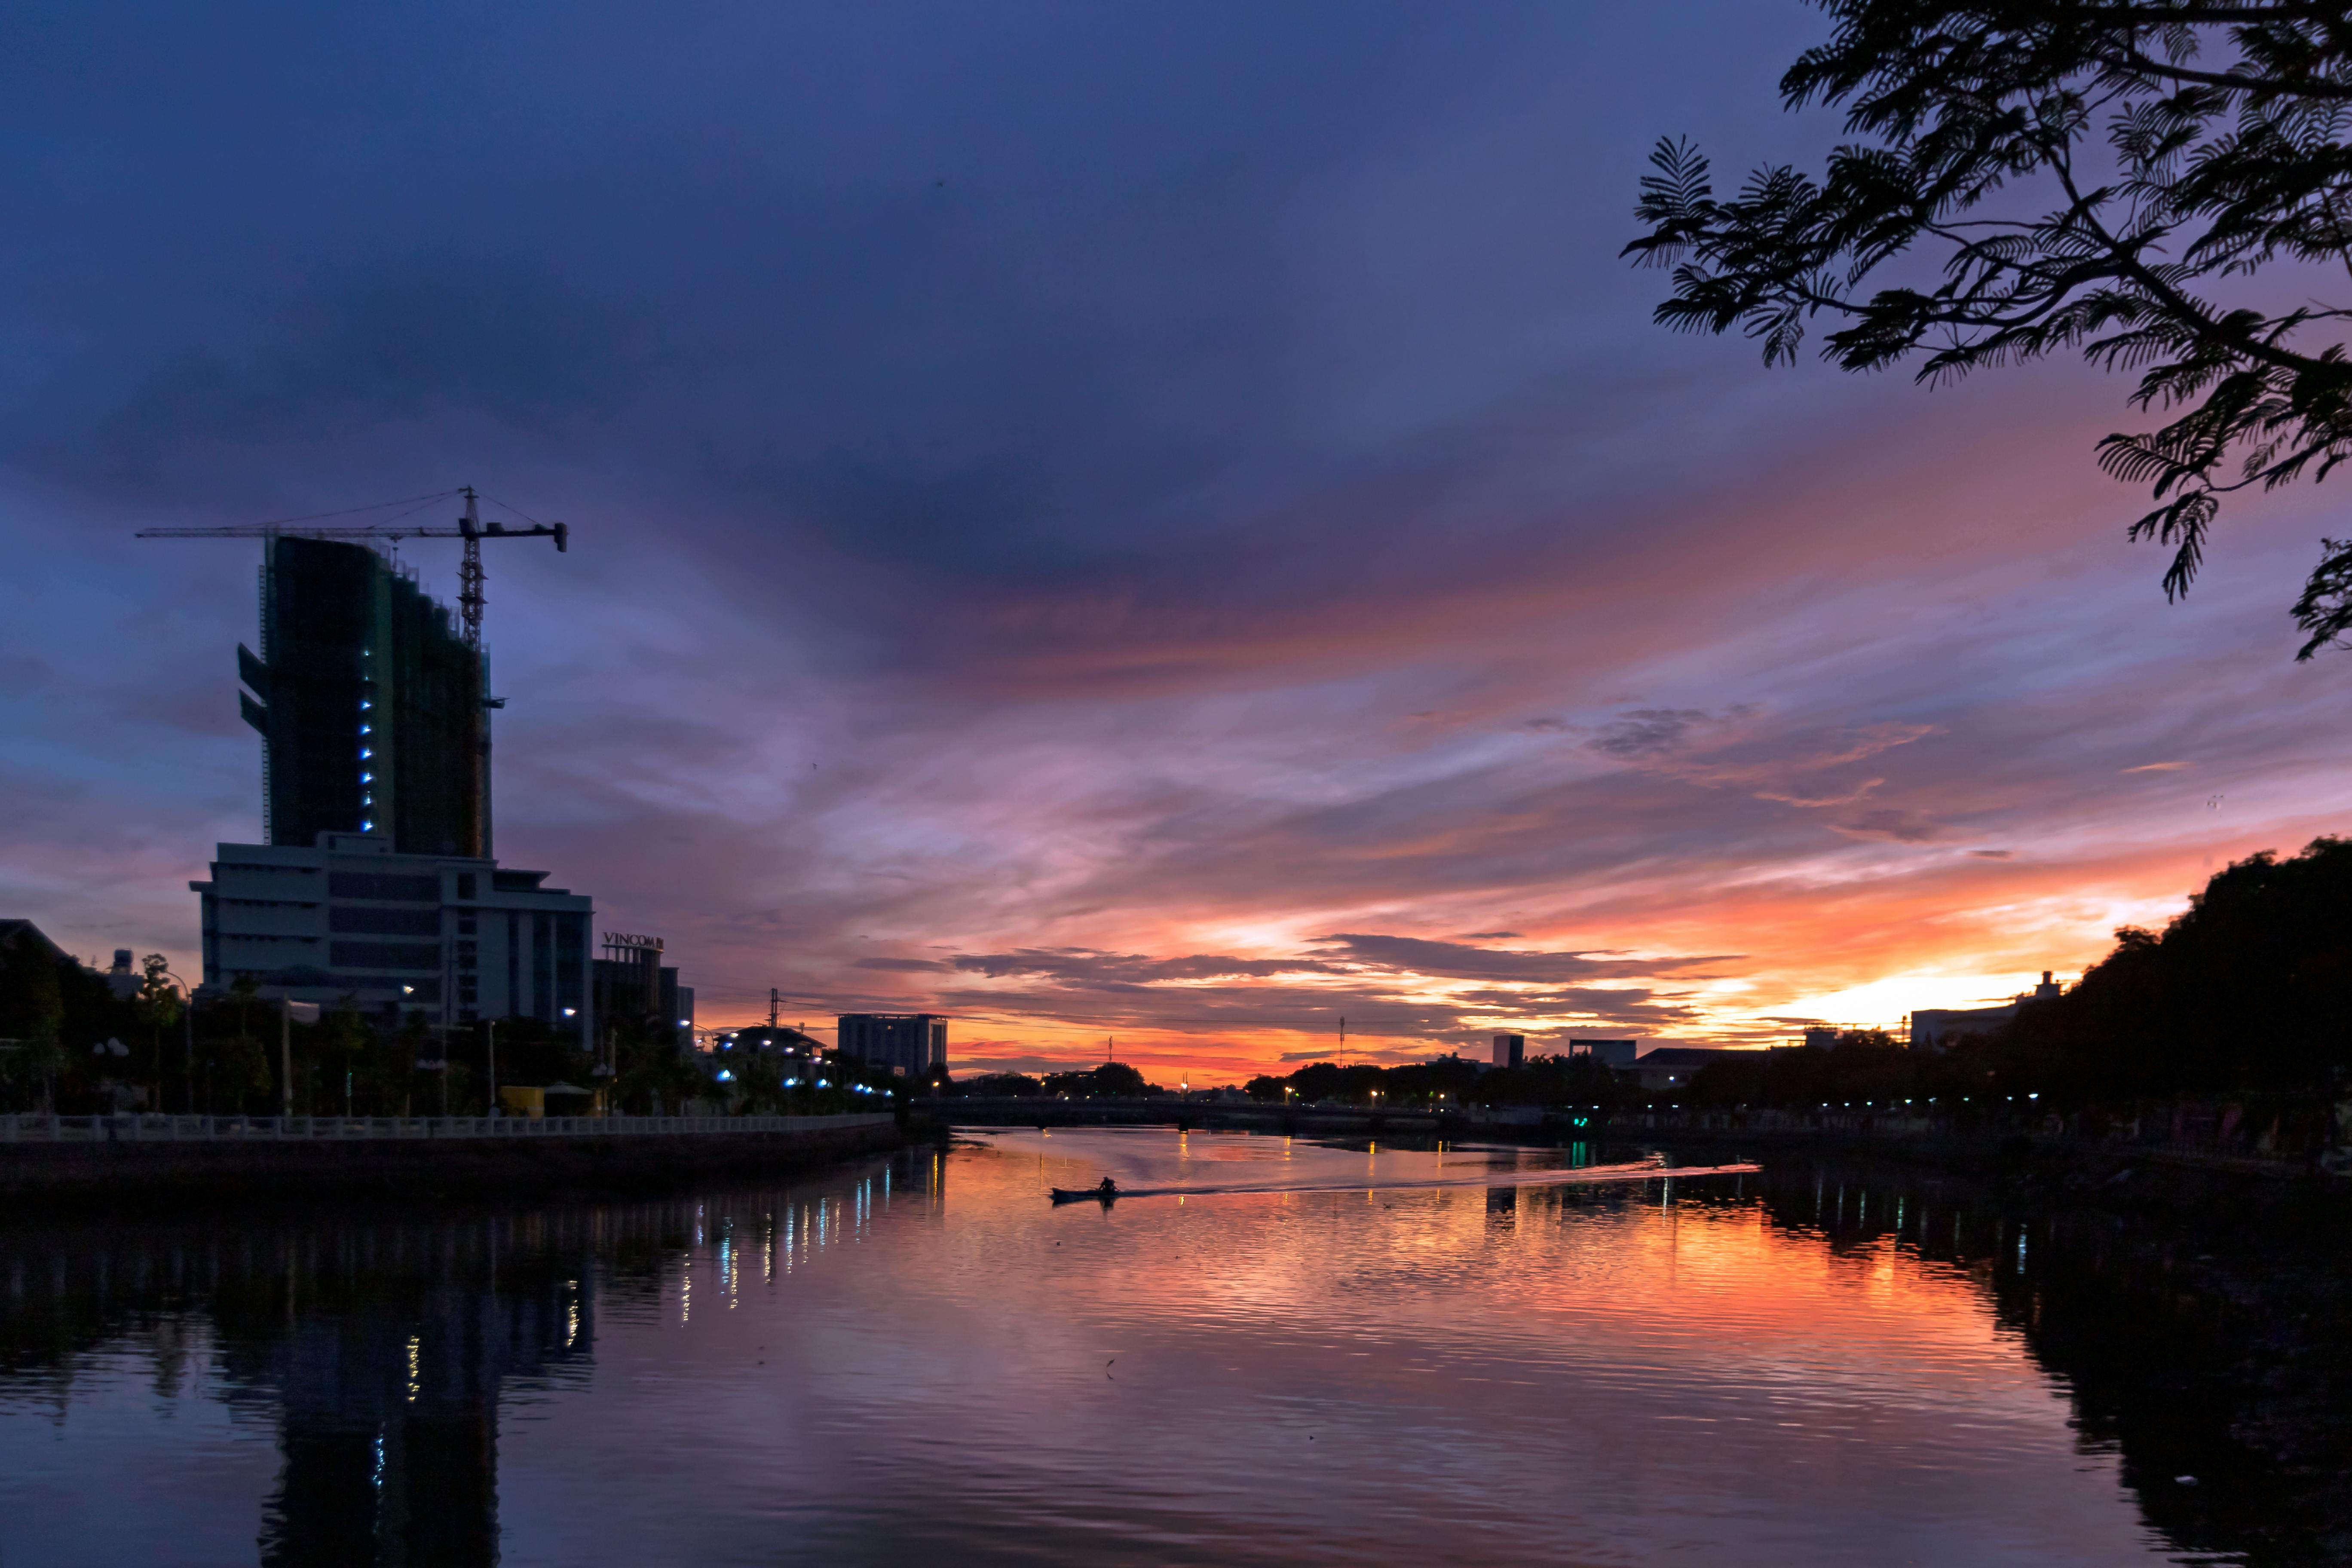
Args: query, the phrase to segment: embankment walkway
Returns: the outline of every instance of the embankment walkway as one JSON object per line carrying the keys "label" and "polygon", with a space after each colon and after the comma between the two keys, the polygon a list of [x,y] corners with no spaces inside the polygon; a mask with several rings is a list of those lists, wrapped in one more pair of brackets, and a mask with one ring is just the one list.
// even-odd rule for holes
{"label": "embankment walkway", "polygon": [[162,1199],[236,1196],[383,1195],[613,1188],[669,1179],[804,1164],[899,1145],[903,1134],[898,1116],[880,1112],[822,1116],[738,1116],[489,1118],[103,1116],[81,1117],[0,1114],[0,1198],[134,1196]]}

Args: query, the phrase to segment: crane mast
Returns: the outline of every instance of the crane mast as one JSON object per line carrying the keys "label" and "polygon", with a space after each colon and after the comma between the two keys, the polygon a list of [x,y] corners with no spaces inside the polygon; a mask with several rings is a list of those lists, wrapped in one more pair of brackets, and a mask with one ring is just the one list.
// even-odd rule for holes
{"label": "crane mast", "polygon": [[[464,488],[465,510],[459,523],[463,542],[460,574],[459,601],[462,634],[468,647],[479,653],[482,641],[483,616],[486,603],[485,579],[480,552],[481,532],[478,512],[476,490],[470,486]],[[565,542],[559,539],[558,550],[564,548]]]}

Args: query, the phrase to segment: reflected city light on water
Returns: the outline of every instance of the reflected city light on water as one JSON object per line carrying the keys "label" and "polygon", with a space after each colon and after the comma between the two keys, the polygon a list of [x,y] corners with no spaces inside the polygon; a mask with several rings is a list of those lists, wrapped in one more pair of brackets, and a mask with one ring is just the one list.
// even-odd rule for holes
{"label": "reflected city light on water", "polygon": [[[1334,1145],[1224,1133],[1066,1130],[977,1134],[790,1184],[708,1189],[693,1200],[0,1228],[0,1563],[271,1563],[512,1564],[620,1562],[1895,1563],[2305,1562],[2343,1521],[2294,1468],[2248,1449],[2230,1417],[2215,1338],[2157,1237],[2017,1211],[1963,1185],[1790,1160],[1729,1175],[1612,1174],[1632,1150]],[[1052,1205],[1045,1188],[1096,1184],[1175,1194]],[[2131,1382],[2137,1365],[2206,1393],[2168,1405]],[[2318,1342],[2277,1350],[2310,1378],[2345,1355]],[[2314,1414],[2304,1435],[2322,1452],[2343,1433]],[[2234,1288],[2287,1289],[2276,1270]]]}

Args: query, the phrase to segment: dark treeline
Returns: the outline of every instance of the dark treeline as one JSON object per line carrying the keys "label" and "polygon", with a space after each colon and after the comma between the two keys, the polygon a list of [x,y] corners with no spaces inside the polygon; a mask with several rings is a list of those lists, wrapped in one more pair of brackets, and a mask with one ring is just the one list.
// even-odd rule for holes
{"label": "dark treeline", "polygon": [[1919,1100],[2028,1101],[2061,1112],[2120,1100],[2221,1094],[2315,1100],[2339,1092],[2352,1075],[2352,844],[2324,837],[2284,861],[2268,851],[2228,866],[2160,933],[2129,926],[2117,931],[2114,951],[2058,998],[2023,1003],[2015,1021],[1937,1055],[1906,1050],[1881,1034],[1848,1034],[1827,1050],[1781,1051],[1707,1066],[1683,1097],[1688,1104],[1791,1106]]}
{"label": "dark treeline", "polygon": [[1642,1100],[1637,1090],[1590,1057],[1537,1056],[1517,1068],[1489,1068],[1454,1055],[1421,1063],[1387,1068],[1366,1064],[1311,1063],[1286,1075],[1255,1077],[1244,1087],[1252,1099],[1265,1101],[1325,1102],[1414,1109],[1519,1106],[1612,1108]]}
{"label": "dark treeline", "polygon": [[1017,1098],[1044,1097],[1077,1099],[1148,1097],[1170,1093],[1165,1087],[1148,1081],[1139,1070],[1127,1063],[1107,1062],[1093,1068],[1045,1074],[1040,1077],[1013,1071],[982,1073],[960,1080],[943,1078],[938,1080],[940,1089],[948,1094]]}
{"label": "dark treeline", "polygon": [[[1420,1109],[1472,1106],[1614,1107],[1642,1100],[1640,1093],[1588,1058],[1538,1057],[1518,1068],[1491,1070],[1454,1055],[1402,1067],[1315,1062],[1286,1075],[1255,1077],[1244,1088],[1257,1101]],[[1132,1065],[1113,1062],[1082,1069],[1034,1077],[1015,1072],[978,1075],[946,1087],[950,1093],[971,1095],[1082,1099],[1155,1097],[1174,1093],[1174,1089],[1150,1081]]]}
{"label": "dark treeline", "polygon": [[[850,1082],[888,1077],[827,1063],[826,1089],[787,1081],[784,1063],[773,1057],[742,1061],[723,1083],[710,1062],[681,1048],[667,1018],[624,1016],[599,1022],[603,1050],[591,1050],[572,1032],[527,1016],[436,1029],[421,1011],[392,1016],[361,1010],[354,998],[323,1008],[317,1023],[282,1025],[277,1005],[243,979],[224,994],[199,993],[193,1006],[165,974],[163,956],[148,957],[136,992],[118,997],[107,977],[22,937],[0,946],[0,1112],[37,1110],[77,1116],[132,1109],[219,1115],[273,1115],[289,1100],[296,1114],[470,1115],[488,1111],[492,1068],[500,1086],[609,1086],[615,1110],[656,1115],[700,1100],[746,1113],[852,1110]],[[280,1081],[290,1057],[291,1096]]]}

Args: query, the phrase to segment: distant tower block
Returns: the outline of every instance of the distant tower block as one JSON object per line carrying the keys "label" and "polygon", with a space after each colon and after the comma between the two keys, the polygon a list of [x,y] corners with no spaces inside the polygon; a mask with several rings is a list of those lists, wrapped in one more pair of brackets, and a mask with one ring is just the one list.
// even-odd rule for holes
{"label": "distant tower block", "polygon": [[1574,1037],[1568,1043],[1570,1058],[1587,1057],[1612,1069],[1631,1068],[1637,1058],[1639,1038],[1594,1038]]}
{"label": "distant tower block", "polygon": [[1493,1037],[1493,1065],[1497,1068],[1517,1068],[1524,1065],[1526,1038],[1523,1034],[1496,1033]]}
{"label": "distant tower block", "polygon": [[947,1068],[947,1018],[934,1015],[853,1014],[838,1016],[836,1042],[839,1057],[887,1068],[895,1075],[918,1077]]}

